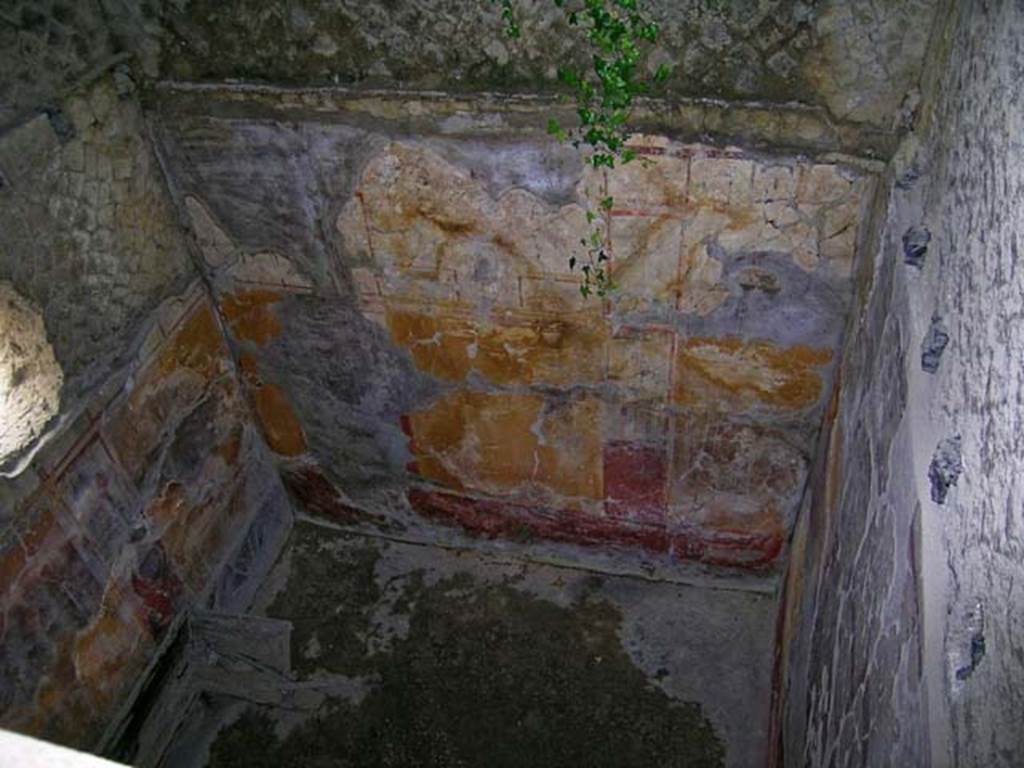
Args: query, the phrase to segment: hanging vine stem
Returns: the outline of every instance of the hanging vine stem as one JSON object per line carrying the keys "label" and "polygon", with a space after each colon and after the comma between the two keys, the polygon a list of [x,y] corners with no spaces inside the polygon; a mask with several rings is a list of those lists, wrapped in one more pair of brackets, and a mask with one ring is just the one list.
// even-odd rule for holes
{"label": "hanging vine stem", "polygon": [[[628,126],[635,97],[651,92],[653,84],[666,82],[671,73],[670,67],[662,64],[650,78],[638,73],[646,51],[657,41],[659,26],[641,11],[637,0],[551,0],[563,12],[569,26],[580,30],[593,49],[590,69],[566,67],[558,69],[559,80],[571,89],[576,103],[578,126],[567,128],[553,118],[549,120],[547,128],[549,134],[578,148],[584,145],[592,150],[587,160],[594,168],[614,169],[617,164],[627,164],[637,158],[636,152],[627,146]],[[608,239],[609,219],[615,200],[610,196],[602,199],[596,211],[588,209],[586,217],[591,229],[589,236],[580,240],[585,254],[582,259],[576,255],[568,257],[570,270],[580,269],[582,276],[580,291],[585,299],[593,294],[603,298],[616,288],[609,269],[610,249]],[[522,32],[515,11],[515,0],[490,0],[499,3],[506,33],[512,39],[520,39]]]}

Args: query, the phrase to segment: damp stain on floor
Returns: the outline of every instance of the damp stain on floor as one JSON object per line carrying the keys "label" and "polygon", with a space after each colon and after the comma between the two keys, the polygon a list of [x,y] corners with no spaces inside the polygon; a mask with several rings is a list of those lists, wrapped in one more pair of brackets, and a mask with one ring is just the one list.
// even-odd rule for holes
{"label": "damp stain on floor", "polygon": [[[297,681],[359,680],[357,696],[326,696],[312,712],[296,713],[280,707],[235,702],[222,710],[224,724],[209,745],[206,764],[214,768],[285,768],[292,766],[496,767],[671,766],[697,768],[738,764],[734,748],[727,759],[729,733],[722,733],[699,701],[679,695],[687,686],[681,660],[699,664],[699,657],[672,647],[672,602],[629,599],[630,590],[677,591],[678,586],[622,584],[626,580],[547,567],[484,561],[481,557],[360,537],[301,522],[256,608],[266,616],[291,622],[291,674]],[[755,731],[763,708],[738,696],[736,682],[723,680],[723,694],[752,709],[747,721]],[[767,690],[749,692],[767,704]],[[766,606],[757,606],[756,615],[771,616]]]}

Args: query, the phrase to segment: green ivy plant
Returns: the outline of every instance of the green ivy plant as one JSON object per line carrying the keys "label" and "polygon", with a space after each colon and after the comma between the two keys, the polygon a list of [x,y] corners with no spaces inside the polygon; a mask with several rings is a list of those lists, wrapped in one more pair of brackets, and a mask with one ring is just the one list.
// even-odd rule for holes
{"label": "green ivy plant", "polygon": [[[548,132],[561,141],[571,142],[576,149],[586,145],[590,151],[587,161],[595,168],[615,169],[616,165],[629,163],[637,158],[636,152],[627,146],[628,125],[636,97],[649,93],[655,85],[667,81],[672,71],[663,64],[650,76],[642,66],[645,55],[658,38],[659,28],[641,9],[638,0],[551,0],[564,14],[569,27],[579,30],[592,50],[591,67],[584,69],[565,67],[558,70],[559,80],[570,88],[576,103],[578,125],[568,128],[552,117],[547,124]],[[586,215],[591,229],[589,236],[580,240],[585,256],[572,255],[569,259],[570,270],[580,269],[582,276],[580,292],[586,298],[594,294],[603,298],[616,288],[609,269],[608,223],[614,200],[606,196],[595,210],[589,210]],[[506,34],[517,40],[522,33],[515,10],[515,0],[490,0],[500,3]]]}

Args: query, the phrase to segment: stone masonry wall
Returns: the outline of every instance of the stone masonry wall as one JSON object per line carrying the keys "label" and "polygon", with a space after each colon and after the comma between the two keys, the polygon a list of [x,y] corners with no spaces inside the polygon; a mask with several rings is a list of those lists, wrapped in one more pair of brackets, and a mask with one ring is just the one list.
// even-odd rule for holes
{"label": "stone masonry wall", "polygon": [[90,71],[113,54],[114,44],[104,17],[100,0],[13,0],[0,4],[0,129],[16,124],[41,107],[56,108]]}
{"label": "stone masonry wall", "polygon": [[[189,81],[240,80],[307,85],[353,85],[424,90],[541,92],[557,88],[557,69],[568,61],[587,63],[576,38],[551,0],[520,0],[517,6],[524,35],[515,42],[504,36],[498,5],[487,0],[404,0],[397,2],[294,0],[274,2],[243,0],[9,0],[0,7],[0,128],[40,108],[56,109],[68,91],[114,61],[147,76]],[[700,0],[649,0],[644,6],[661,25],[660,43],[650,58],[651,69],[670,61],[676,70],[666,89],[667,96],[787,103],[797,101],[825,109],[837,121],[865,124],[886,132],[899,125],[906,98],[916,83],[938,0],[736,0],[715,4]]]}
{"label": "stone masonry wall", "polygon": [[165,298],[179,293],[196,277],[156,160],[146,139],[139,104],[108,77],[65,101],[60,122],[38,116],[2,135],[0,146],[0,278],[41,311],[50,342],[65,379],[61,397],[65,412],[75,412],[82,397],[110,374],[138,342],[139,324]]}
{"label": "stone masonry wall", "polygon": [[879,234],[864,292],[864,309],[853,325],[839,374],[829,446],[813,481],[811,501],[798,523],[781,622],[780,696],[783,761],[785,765],[865,764],[869,765],[1008,766],[1021,764],[1024,668],[1020,639],[1024,616],[1017,590],[1023,573],[1020,529],[1024,520],[1020,418],[1024,396],[1024,326],[1020,323],[1024,278],[1019,256],[1024,192],[1024,157],[1019,140],[1024,130],[1024,60],[1019,41],[1024,12],[1018,2],[955,3],[948,32],[937,43],[944,69],[919,140],[911,137],[892,171],[887,202],[879,201]]}
{"label": "stone masonry wall", "polygon": [[19,449],[2,461],[0,480],[0,725],[85,749],[97,749],[148,664],[154,660],[175,621],[195,605],[222,611],[240,611],[290,524],[290,505],[248,406],[219,319],[198,276],[135,101],[105,78],[62,102],[63,123],[40,115],[0,136],[0,342],[4,347],[0,400],[2,420],[23,419],[23,409],[42,397],[42,423],[1,430]]}
{"label": "stone masonry wall", "polygon": [[[220,80],[235,78],[304,85],[365,85],[453,91],[510,90],[533,93],[557,87],[557,68],[570,61],[588,65],[578,40],[550,0],[523,0],[516,5],[523,31],[520,41],[510,41],[503,33],[498,4],[482,0],[404,0],[400,2],[219,2],[215,0],[194,0],[184,3],[159,3],[162,28],[162,73],[175,80]],[[667,95],[784,102],[799,101],[826,107],[834,117],[890,129],[906,95],[917,80],[936,5],[935,0],[857,1],[732,0],[714,5],[701,0],[651,0],[643,5],[661,25],[659,45],[649,60],[652,70],[665,61],[676,67]]]}

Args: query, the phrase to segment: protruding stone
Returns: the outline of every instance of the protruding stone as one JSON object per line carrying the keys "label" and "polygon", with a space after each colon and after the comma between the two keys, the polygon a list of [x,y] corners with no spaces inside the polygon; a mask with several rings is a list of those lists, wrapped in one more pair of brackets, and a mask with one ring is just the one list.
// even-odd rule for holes
{"label": "protruding stone", "polygon": [[956,669],[955,676],[958,681],[968,680],[974,673],[983,659],[986,653],[984,605],[979,599],[967,614],[964,630],[968,640],[965,658],[966,663]]}
{"label": "protruding stone", "polygon": [[125,64],[116,67],[112,76],[114,89],[119,99],[127,99],[133,96],[137,90],[137,85],[132,77],[130,67]]}
{"label": "protruding stone", "polygon": [[902,239],[905,264],[921,269],[923,267],[931,237],[931,233],[926,227],[914,226],[907,230]]}
{"label": "protruding stone", "polygon": [[54,108],[45,110],[46,116],[54,133],[62,144],[66,143],[75,137],[75,127],[60,109]]}
{"label": "protruding stone", "polygon": [[963,470],[961,451],[961,436],[957,436],[943,440],[939,443],[933,456],[929,470],[929,479],[931,483],[931,497],[934,502],[940,505],[944,504],[950,487],[957,485],[959,477]]}
{"label": "protruding stone", "polygon": [[922,344],[921,366],[925,372],[933,374],[937,372],[941,358],[949,342],[950,337],[948,330],[940,317],[936,315],[932,319],[931,324]]}
{"label": "protruding stone", "polygon": [[32,443],[42,432],[46,425],[59,411],[63,373],[48,339],[42,315],[39,310],[6,283],[0,283],[0,463]]}

